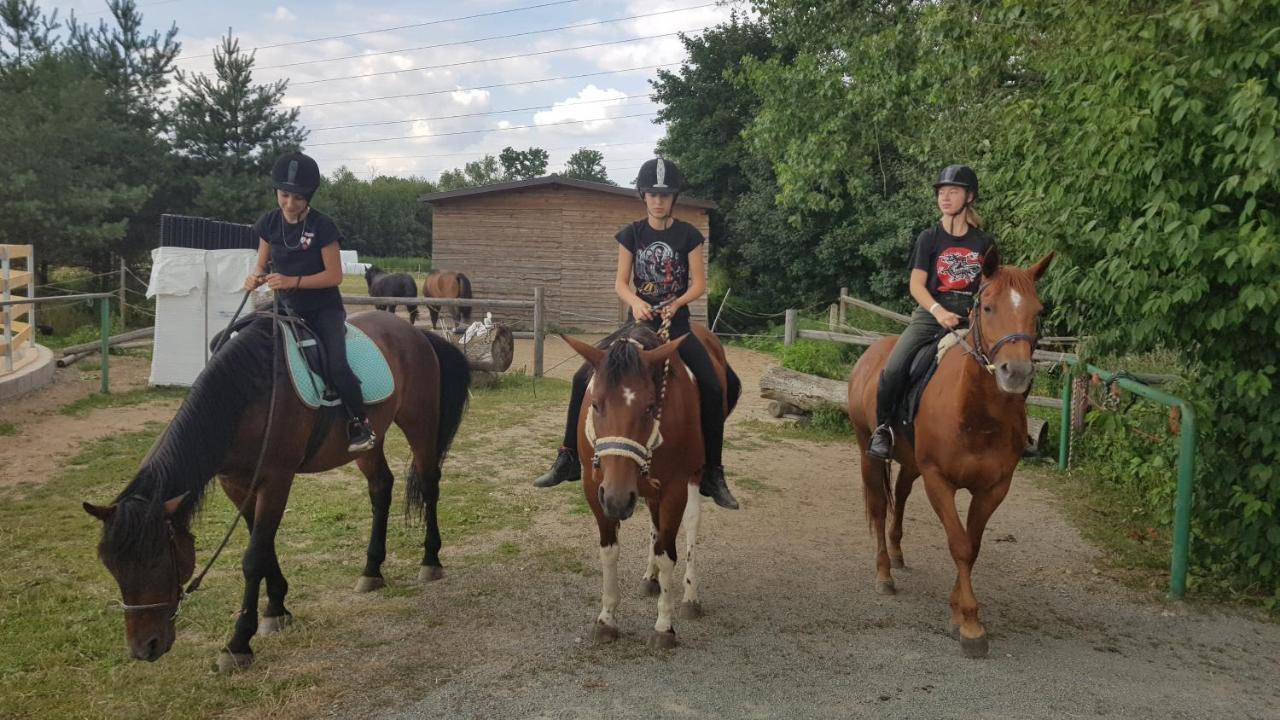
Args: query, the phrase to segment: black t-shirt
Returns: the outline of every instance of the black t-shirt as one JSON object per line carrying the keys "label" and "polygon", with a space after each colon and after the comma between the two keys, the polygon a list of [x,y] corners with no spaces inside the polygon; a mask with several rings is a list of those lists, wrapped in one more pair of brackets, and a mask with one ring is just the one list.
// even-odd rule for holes
{"label": "black t-shirt", "polygon": [[[683,295],[690,285],[689,253],[704,243],[704,238],[698,229],[687,222],[676,220],[665,230],[655,230],[646,219],[628,224],[614,236],[620,244],[633,254],[633,283],[639,298],[652,305],[659,305]],[[686,305],[677,312],[677,317],[689,316],[689,309]]]}
{"label": "black t-shirt", "polygon": [[917,238],[910,267],[925,271],[928,275],[926,286],[931,295],[946,309],[963,317],[967,317],[971,309],[974,295],[980,283],[983,256],[994,244],[994,239],[988,234],[979,229],[971,227],[962,238],[949,235],[939,224],[921,232]]}
{"label": "black t-shirt", "polygon": [[[270,258],[274,272],[291,277],[306,276],[324,272],[324,265],[321,249],[343,238],[331,217],[311,208],[301,223],[292,224],[285,221],[281,210],[277,209],[267,212],[255,223],[253,230],[259,238],[267,241],[270,247]],[[337,287],[319,289],[286,290],[280,293],[281,300],[294,309],[300,311],[311,311],[330,304],[341,306],[341,294]]]}

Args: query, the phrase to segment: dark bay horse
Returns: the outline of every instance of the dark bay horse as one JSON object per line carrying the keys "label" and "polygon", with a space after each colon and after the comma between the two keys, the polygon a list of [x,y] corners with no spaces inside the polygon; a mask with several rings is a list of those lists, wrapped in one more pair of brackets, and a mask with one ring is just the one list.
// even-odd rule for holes
{"label": "dark bay horse", "polygon": [[[446,341],[381,312],[365,312],[349,319],[381,348],[395,377],[394,394],[367,410],[380,442],[372,451],[354,456],[347,451],[346,423],[340,418],[327,418],[301,404],[293,392],[282,355],[273,353],[271,320],[257,319],[225,343],[197,378],[177,414],[144,459],[136,476],[109,506],[83,505],[87,512],[104,522],[98,555],[119,584],[124,600],[126,639],[133,658],[154,661],[170,649],[175,639],[175,616],[184,597],[183,585],[193,574],[195,554],[191,522],[215,473],[232,503],[243,508],[250,537],[243,559],[244,595],[234,634],[217,661],[221,671],[248,666],[252,661],[251,637],[283,629],[292,618],[284,604],[288,586],[275,553],[275,538],[296,472],[317,473],[355,461],[367,480],[374,514],[366,561],[355,590],[370,591],[385,586],[380,569],[386,554],[386,532],[394,479],[383,450],[387,430],[393,422],[405,433],[413,455],[406,488],[409,509],[426,519],[425,552],[418,580],[433,580],[442,576],[437,508],[442,463],[459,426],[467,402],[470,374],[465,356]],[[261,626],[257,615],[261,581],[266,580],[267,602]],[[254,468],[261,461],[261,472],[248,504]],[[268,423],[274,364],[274,414]]]}
{"label": "dark bay horse", "polygon": [[[371,297],[403,297],[417,299],[417,286],[412,276],[407,273],[389,273],[374,265],[370,265],[365,274],[368,290]],[[410,318],[410,324],[416,323],[419,312],[418,305],[406,305]],[[376,309],[394,313],[396,305],[378,305]]]}
{"label": "dark bay horse", "polygon": [[[473,297],[471,283],[468,277],[460,272],[444,270],[432,270],[423,281],[422,290],[423,297],[447,299],[452,298],[464,299]],[[471,324],[471,306],[453,306],[447,310],[454,323],[454,329]],[[438,328],[438,320],[442,306],[428,305],[433,329]]]}
{"label": "dark bay horse", "polygon": [[[620,600],[617,572],[619,527],[634,511],[638,498],[644,498],[651,520],[650,560],[644,579],[647,592],[658,595],[658,614],[650,644],[654,648],[674,648],[675,636],[672,621],[674,599],[673,574],[677,558],[676,541],[682,521],[686,529],[686,568],[680,616],[688,620],[702,615],[694,557],[701,507],[697,486],[705,459],[699,412],[699,395],[692,376],[677,353],[682,338],[658,346],[657,336],[646,328],[632,328],[602,349],[571,338],[564,338],[594,369],[579,422],[579,447],[594,449],[581,455],[584,494],[597,522],[603,578],[602,608],[592,631],[596,642],[611,642],[620,636],[614,613]],[[693,331],[706,348],[724,388],[726,418],[736,404],[738,385],[727,382],[730,370],[719,340],[702,325],[693,324]],[[670,362],[665,387],[662,375]]]}
{"label": "dark bay horse", "polygon": [[[900,432],[895,439],[895,457],[901,465],[896,485],[891,490],[888,464],[867,455],[869,439],[876,422],[876,391],[879,375],[897,337],[884,338],[870,347],[852,368],[848,385],[849,416],[859,445],[867,520],[877,544],[876,559],[877,590],[883,594],[895,593],[890,567],[905,567],[901,546],[905,504],[916,478],[923,475],[929,501],[945,530],[958,575],[950,599],[950,625],[967,657],[982,657],[988,653],[988,641],[970,579],[987,522],[1004,498],[1026,443],[1025,398],[1034,378],[1035,367],[1032,358],[1042,306],[1034,286],[1052,261],[1052,252],[1027,270],[999,264],[998,254],[991,250],[984,261],[982,283],[969,319],[968,347],[955,347],[946,354],[924,392],[914,424],[915,446]],[[956,491],[963,488],[972,493],[967,520],[962,523],[955,504]],[[885,522],[888,505],[893,506],[893,523],[886,545]]]}

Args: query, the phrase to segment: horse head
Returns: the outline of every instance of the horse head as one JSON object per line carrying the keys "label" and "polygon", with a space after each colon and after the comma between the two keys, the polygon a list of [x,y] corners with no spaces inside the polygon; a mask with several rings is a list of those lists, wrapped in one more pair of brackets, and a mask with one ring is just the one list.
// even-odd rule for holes
{"label": "horse head", "polygon": [[565,336],[565,341],[590,363],[595,371],[584,400],[587,404],[586,433],[594,454],[593,464],[599,483],[597,498],[605,516],[622,521],[634,512],[642,482],[648,482],[653,451],[661,441],[658,431],[659,406],[662,389],[662,374],[667,362],[678,349],[683,337],[646,351],[634,338],[621,337],[605,350]]}
{"label": "horse head", "polygon": [[983,363],[993,374],[1001,391],[1013,394],[1026,394],[1034,381],[1035,367],[1032,356],[1038,335],[1038,324],[1044,309],[1036,291],[1036,284],[1055,256],[1052,251],[1028,269],[1000,265],[999,255],[993,247],[983,259],[982,282],[970,316],[971,337]]}
{"label": "horse head", "polygon": [[372,285],[376,278],[385,273],[382,269],[375,265],[371,265],[365,270],[365,276],[366,282],[372,293]]}
{"label": "horse head", "polygon": [[128,496],[106,507],[83,503],[86,512],[103,522],[103,532],[98,548],[99,558],[119,584],[123,602],[120,607],[125,613],[125,635],[132,657],[139,660],[155,661],[172,647],[175,637],[175,619],[183,597],[183,584],[193,575],[195,560],[194,536],[188,530],[185,515],[179,515],[184,494],[161,503],[141,496]]}

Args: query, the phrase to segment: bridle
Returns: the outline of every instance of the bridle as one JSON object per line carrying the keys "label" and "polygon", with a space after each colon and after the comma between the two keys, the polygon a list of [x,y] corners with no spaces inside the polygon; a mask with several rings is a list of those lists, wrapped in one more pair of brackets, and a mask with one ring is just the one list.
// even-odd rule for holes
{"label": "bridle", "polygon": [[1027,342],[1034,350],[1037,340],[1035,335],[1019,332],[1007,334],[995,341],[989,349],[984,349],[981,325],[982,294],[990,284],[985,282],[979,286],[975,295],[973,306],[970,311],[969,334],[975,340],[971,346],[963,336],[957,333],[953,329],[947,331],[956,336],[959,343],[967,353],[975,359],[987,371],[994,374],[996,367],[992,359],[1003,346],[1015,342]]}
{"label": "bridle", "polygon": [[116,606],[124,612],[137,612],[172,607],[173,611],[168,619],[172,621],[178,617],[182,604],[189,595],[183,589],[181,575],[178,563],[178,545],[176,532],[170,519],[166,519],[165,522],[170,546],[175,584],[174,599],[163,602],[146,604],[134,604],[120,603]]}
{"label": "bridle", "polygon": [[[597,437],[593,408],[588,407],[585,428],[586,437],[593,449],[592,467],[599,469],[602,457],[611,456],[625,457],[633,461],[639,466],[642,477],[653,485],[659,484],[650,476],[654,451],[660,446],[663,440],[660,429],[665,396],[670,370],[670,357],[664,362],[659,389],[656,400],[653,425],[648,439],[643,443],[624,436]],[[657,333],[661,342],[669,342],[671,317],[664,317]],[[632,338],[619,338],[616,342],[628,342],[643,350],[640,343]]]}

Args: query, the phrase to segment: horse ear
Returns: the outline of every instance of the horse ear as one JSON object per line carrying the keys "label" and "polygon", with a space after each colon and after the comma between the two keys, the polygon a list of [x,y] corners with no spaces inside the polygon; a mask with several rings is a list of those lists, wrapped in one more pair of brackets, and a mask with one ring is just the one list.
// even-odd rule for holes
{"label": "horse ear", "polygon": [[653,366],[664,362],[677,352],[681,343],[690,335],[686,334],[674,340],[668,342],[650,351],[641,351],[641,355],[646,365]]}
{"label": "horse ear", "polygon": [[180,495],[165,501],[164,506],[164,513],[166,518],[171,517],[177,512],[188,493],[185,492]]}
{"label": "horse ear", "polygon": [[83,502],[82,506],[86,513],[104,522],[108,522],[113,516],[115,512],[115,506],[97,506],[87,502]]}
{"label": "horse ear", "polygon": [[1051,251],[1028,270],[1034,281],[1038,281],[1047,269],[1056,255],[1056,251]]}
{"label": "horse ear", "polygon": [[982,258],[982,273],[984,277],[990,278],[994,276],[999,269],[1001,262],[998,249],[993,245]]}
{"label": "horse ear", "polygon": [[575,351],[585,359],[594,367],[598,367],[604,358],[605,351],[594,346],[566,335],[560,335],[561,339],[571,346]]}

